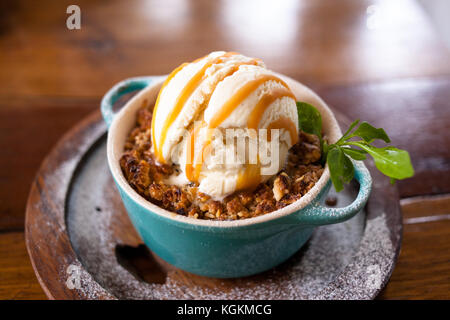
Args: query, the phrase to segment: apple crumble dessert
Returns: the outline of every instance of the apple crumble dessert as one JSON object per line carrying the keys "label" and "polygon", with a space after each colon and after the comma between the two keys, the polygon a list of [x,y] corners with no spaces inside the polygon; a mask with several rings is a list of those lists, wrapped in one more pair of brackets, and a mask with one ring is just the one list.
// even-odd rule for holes
{"label": "apple crumble dessert", "polygon": [[190,217],[201,219],[232,220],[250,218],[271,212],[286,206],[299,199],[313,187],[322,174],[320,139],[314,135],[309,135],[299,130],[297,99],[282,77],[268,69],[260,59],[250,58],[235,52],[216,51],[190,63],[183,63],[166,78],[160,90],[154,106],[142,106],[137,115],[137,124],[128,139],[120,164],[126,178],[132,187],[146,199],[167,210]]}

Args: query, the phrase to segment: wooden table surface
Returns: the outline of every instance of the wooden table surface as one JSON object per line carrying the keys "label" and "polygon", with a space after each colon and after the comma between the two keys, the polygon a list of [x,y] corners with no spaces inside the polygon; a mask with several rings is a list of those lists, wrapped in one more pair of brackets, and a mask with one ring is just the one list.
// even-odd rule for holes
{"label": "wooden table surface", "polygon": [[450,55],[420,5],[413,0],[379,1],[350,0],[216,1],[173,0],[165,1],[75,1],[81,8],[81,30],[66,29],[66,8],[74,1],[16,1],[2,0],[0,4],[0,292],[0,299],[42,299],[46,298],[35,277],[24,244],[24,211],[30,185],[43,158],[63,133],[85,116],[98,108],[101,97],[115,82],[131,76],[167,73],[183,61],[191,60],[214,50],[237,51],[264,59],[269,68],[295,78],[312,87],[333,107],[354,118],[361,118],[386,129],[395,145],[409,150],[416,170],[415,177],[398,183],[404,217],[403,243],[398,264],[380,299],[450,299],[450,138],[446,132],[450,127]]}

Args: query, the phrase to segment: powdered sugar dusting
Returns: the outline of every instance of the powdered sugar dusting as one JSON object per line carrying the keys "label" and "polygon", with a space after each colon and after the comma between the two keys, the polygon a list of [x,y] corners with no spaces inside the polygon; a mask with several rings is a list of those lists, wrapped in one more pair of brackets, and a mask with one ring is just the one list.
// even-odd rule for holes
{"label": "powdered sugar dusting", "polygon": [[[365,235],[361,240],[360,249],[346,268],[353,270],[353,276],[350,280],[341,275],[337,278],[316,297],[326,299],[340,298],[338,299],[369,299],[384,286],[383,280],[381,274],[389,273],[394,262],[395,255],[395,251],[391,242],[389,232],[386,223],[386,213],[383,212],[381,215],[367,222]],[[348,286],[352,288],[352,291],[347,290]]]}
{"label": "powdered sugar dusting", "polygon": [[[389,236],[384,213],[374,219],[367,221],[364,211],[344,223],[317,228],[309,242],[286,263],[260,276],[239,279],[218,281],[216,286],[207,286],[199,284],[195,281],[183,281],[169,272],[164,284],[142,282],[118,263],[115,254],[115,246],[125,241],[133,242],[127,234],[116,235],[121,232],[121,223],[123,219],[123,209],[107,166],[105,144],[101,143],[91,152],[76,176],[68,202],[67,220],[72,244],[88,274],[81,277],[81,290],[91,298],[98,298],[95,287],[88,281],[91,275],[100,285],[117,298],[124,299],[309,299],[343,297],[354,298],[368,298],[373,296],[374,290],[367,270],[377,266],[384,275],[389,271],[395,254]],[[339,206],[344,206],[355,197],[349,191],[337,194]],[[349,283],[349,277],[342,274],[348,269],[357,270]]]}

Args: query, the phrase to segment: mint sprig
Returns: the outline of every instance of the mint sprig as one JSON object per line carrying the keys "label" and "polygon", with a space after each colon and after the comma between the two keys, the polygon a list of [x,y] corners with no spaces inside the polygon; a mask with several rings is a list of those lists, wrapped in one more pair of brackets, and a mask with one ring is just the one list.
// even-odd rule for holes
{"label": "mint sprig", "polygon": [[328,144],[322,138],[322,121],[320,113],[314,106],[304,102],[297,102],[299,125],[299,129],[307,133],[316,135],[320,139],[322,154],[322,160],[323,164],[328,163],[332,182],[337,192],[343,190],[344,183],[348,183],[354,178],[354,167],[351,158],[355,160],[361,161],[366,159],[369,154],[374,160],[376,168],[391,179],[391,184],[398,180],[408,178],[414,176],[414,171],[408,151],[390,146],[379,148],[371,144],[376,140],[381,140],[387,143],[391,142],[384,129],[374,127],[368,123],[357,120],[352,123],[342,137],[335,144]]}

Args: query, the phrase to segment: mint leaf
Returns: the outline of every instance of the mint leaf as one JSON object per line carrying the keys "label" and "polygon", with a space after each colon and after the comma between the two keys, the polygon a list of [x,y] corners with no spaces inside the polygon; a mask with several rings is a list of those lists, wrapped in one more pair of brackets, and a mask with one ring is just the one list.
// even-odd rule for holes
{"label": "mint leaf", "polygon": [[414,170],[411,163],[410,157],[408,152],[391,146],[382,148],[377,148],[367,144],[368,143],[354,142],[352,144],[357,146],[367,152],[373,157],[376,167],[384,174],[389,177],[396,179],[403,179],[411,177],[414,175]]}
{"label": "mint leaf", "polygon": [[347,130],[343,135],[336,143],[338,145],[340,145],[343,140],[346,140],[346,138],[352,130],[359,122],[360,120],[358,119],[351,123],[351,124]]}
{"label": "mint leaf", "polygon": [[320,112],[313,106],[307,103],[303,102],[297,102],[299,129],[307,133],[317,135],[322,142],[322,121]]}
{"label": "mint leaf", "polygon": [[327,160],[329,167],[331,179],[334,186],[337,192],[343,191],[343,183],[347,183],[351,181],[354,175],[354,167],[352,162],[344,153],[341,148],[336,147],[328,151]]}
{"label": "mint leaf", "polygon": [[385,141],[386,143],[390,143],[390,140],[384,129],[380,128],[376,128],[366,122],[362,122],[360,126],[350,135],[345,139],[347,140],[353,137],[360,137],[365,141],[369,143],[370,143],[375,140],[378,139]]}
{"label": "mint leaf", "polygon": [[353,179],[354,175],[354,168],[353,164],[351,160],[348,156],[344,155],[344,165],[343,174],[342,178],[345,183],[348,183]]}
{"label": "mint leaf", "polygon": [[365,160],[366,158],[366,152],[362,150],[351,148],[345,147],[340,148],[342,149],[345,154],[356,160]]}
{"label": "mint leaf", "polygon": [[329,150],[327,157],[327,162],[329,167],[331,179],[336,191],[338,192],[342,190],[343,190],[343,183],[341,179],[344,165],[343,162],[344,153],[337,148],[336,148]]}

